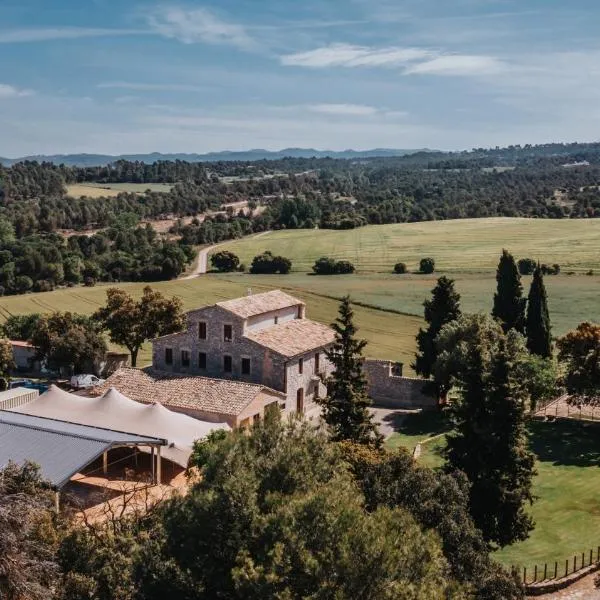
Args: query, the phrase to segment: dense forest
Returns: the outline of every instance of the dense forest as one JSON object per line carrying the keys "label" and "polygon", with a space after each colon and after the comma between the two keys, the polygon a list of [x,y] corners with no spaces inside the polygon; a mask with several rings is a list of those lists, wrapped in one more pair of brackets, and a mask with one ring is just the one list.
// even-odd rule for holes
{"label": "dense forest", "polygon": [[[269,229],[292,228],[350,228],[373,224],[500,216],[546,218],[600,218],[600,144],[552,144],[454,153],[422,152],[404,156],[349,160],[322,158],[288,158],[274,161],[199,163],[160,161],[149,164],[121,160],[109,165],[78,167],[28,161],[0,168],[0,293],[50,289],[57,285],[83,282],[167,279],[178,276],[194,255],[193,246],[235,238]],[[69,197],[68,185],[88,183],[171,183],[170,191],[123,192],[111,197]],[[146,223],[167,218],[176,221],[169,237],[157,235]],[[224,205],[244,201],[244,208],[221,210]],[[63,237],[64,230],[85,234]]]}

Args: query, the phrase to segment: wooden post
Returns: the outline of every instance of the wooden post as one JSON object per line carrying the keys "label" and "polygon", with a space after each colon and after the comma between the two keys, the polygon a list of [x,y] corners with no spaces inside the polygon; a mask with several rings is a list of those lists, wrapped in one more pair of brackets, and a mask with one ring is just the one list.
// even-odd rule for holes
{"label": "wooden post", "polygon": [[545,563],[544,566],[544,575],[543,580],[544,582],[547,578],[547,563]]}
{"label": "wooden post", "polygon": [[526,584],[527,582],[527,572],[526,567],[523,567],[523,583]]}
{"label": "wooden post", "polygon": [[103,454],[103,474],[106,475],[107,475],[108,469],[108,451],[105,451]]}
{"label": "wooden post", "polygon": [[573,568],[573,569],[574,574],[577,570],[577,557],[578,556],[574,555]]}
{"label": "wooden post", "polygon": [[566,559],[565,568],[565,578],[568,574],[569,562],[569,559]]}
{"label": "wooden post", "polygon": [[155,448],[153,445],[151,448],[151,483],[154,484],[155,482],[155,461],[154,457],[155,453]]}
{"label": "wooden post", "polygon": [[534,567],[534,578],[533,582],[536,583],[537,581],[537,573],[538,575],[537,563]]}
{"label": "wooden post", "polygon": [[582,552],[582,561],[581,568],[584,568],[585,566],[585,552]]}
{"label": "wooden post", "polygon": [[558,563],[559,562],[555,561],[554,578],[555,580],[557,577],[557,571]]}
{"label": "wooden post", "polygon": [[594,550],[590,549],[589,558],[589,566],[591,566],[593,561],[593,551]]}
{"label": "wooden post", "polygon": [[161,448],[159,445],[157,448],[157,471],[156,469],[157,475],[157,484],[161,485],[162,481],[162,474],[161,453]]}

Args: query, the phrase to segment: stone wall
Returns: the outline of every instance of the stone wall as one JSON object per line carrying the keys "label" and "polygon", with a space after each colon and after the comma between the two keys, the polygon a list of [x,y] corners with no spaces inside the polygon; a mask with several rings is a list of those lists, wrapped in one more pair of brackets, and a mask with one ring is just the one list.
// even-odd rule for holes
{"label": "stone wall", "polygon": [[363,366],[369,385],[369,395],[377,406],[405,408],[417,408],[432,409],[438,406],[437,399],[423,394],[422,390],[426,380],[415,378],[403,377],[395,364],[388,360],[365,359]]}

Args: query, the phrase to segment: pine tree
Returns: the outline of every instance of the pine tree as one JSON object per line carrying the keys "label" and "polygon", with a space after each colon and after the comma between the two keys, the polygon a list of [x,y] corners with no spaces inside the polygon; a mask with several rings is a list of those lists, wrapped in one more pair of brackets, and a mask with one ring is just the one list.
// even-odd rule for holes
{"label": "pine tree", "polygon": [[436,286],[432,291],[432,298],[423,303],[425,320],[429,325],[427,329],[420,329],[417,335],[418,352],[413,367],[418,374],[428,378],[432,375],[435,362],[437,358],[437,352],[435,346],[435,339],[444,325],[457,319],[461,315],[460,306],[460,296],[455,289],[453,280],[443,276],[438,279]]}
{"label": "pine tree", "polygon": [[526,539],[533,528],[532,518],[525,512],[525,504],[533,502],[532,479],[534,475],[534,456],[528,448],[524,414],[524,403],[520,395],[519,383],[511,379],[515,369],[507,348],[506,340],[502,339],[494,354],[489,359],[489,349],[485,343],[475,344],[469,349],[469,365],[461,378],[462,396],[452,411],[456,427],[455,433],[449,435],[446,453],[449,471],[459,470],[465,473],[470,482],[470,511],[474,521],[487,541],[500,547]]}
{"label": "pine tree", "polygon": [[330,427],[332,439],[337,441],[348,440],[364,444],[381,445],[382,439],[368,409],[372,403],[367,394],[367,381],[362,368],[363,357],[362,352],[367,342],[356,338],[357,329],[353,320],[354,315],[347,295],[342,301],[339,308],[339,315],[332,327],[335,332],[335,341],[331,349],[325,354],[335,368],[327,383],[328,396],[319,401],[323,407],[323,418]]}
{"label": "pine tree", "polygon": [[492,315],[500,321],[505,333],[511,329],[515,329],[521,333],[525,333],[525,309],[526,299],[522,298],[523,292],[520,275],[513,256],[507,250],[503,250],[499,263],[496,276],[497,284],[497,291],[494,297],[494,302]]}
{"label": "pine tree", "polygon": [[547,302],[547,295],[542,272],[539,264],[534,272],[530,288],[528,299],[526,324],[527,346],[530,352],[545,358],[550,358],[552,355],[551,326]]}

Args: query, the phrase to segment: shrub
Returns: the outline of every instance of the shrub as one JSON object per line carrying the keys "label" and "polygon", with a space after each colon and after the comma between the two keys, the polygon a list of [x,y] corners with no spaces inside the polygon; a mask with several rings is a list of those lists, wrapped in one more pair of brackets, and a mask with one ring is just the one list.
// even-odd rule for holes
{"label": "shrub", "polygon": [[337,261],[334,259],[327,257],[320,257],[315,263],[312,268],[314,274],[319,275],[347,274],[352,273],[355,271],[354,265],[348,261]]}
{"label": "shrub", "polygon": [[560,265],[556,264],[551,265],[551,266],[544,264],[542,264],[540,268],[541,268],[542,273],[545,275],[558,275],[560,272]]}
{"label": "shrub", "polygon": [[399,274],[405,274],[408,272],[407,267],[405,263],[399,262],[394,265],[394,273]]}
{"label": "shrub", "polygon": [[239,257],[230,251],[221,251],[211,255],[210,259],[213,267],[220,272],[232,272],[238,269],[240,262]]}
{"label": "shrub", "polygon": [[427,257],[420,260],[420,272],[424,274],[430,274],[434,272],[435,268],[435,259]]}
{"label": "shrub", "polygon": [[276,273],[285,274],[289,273],[292,264],[290,260],[281,256],[274,256],[270,251],[266,251],[261,254],[254,257],[250,269],[250,274],[274,274]]}
{"label": "shrub", "polygon": [[518,270],[521,275],[532,275],[536,268],[537,263],[534,259],[528,258],[523,258],[518,261]]}

